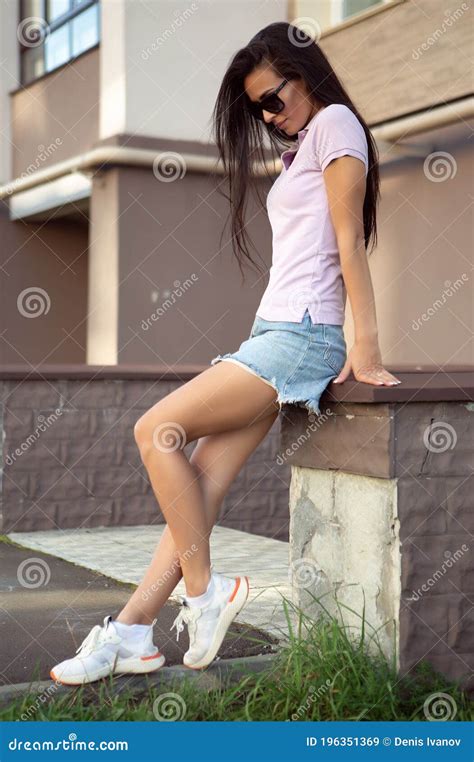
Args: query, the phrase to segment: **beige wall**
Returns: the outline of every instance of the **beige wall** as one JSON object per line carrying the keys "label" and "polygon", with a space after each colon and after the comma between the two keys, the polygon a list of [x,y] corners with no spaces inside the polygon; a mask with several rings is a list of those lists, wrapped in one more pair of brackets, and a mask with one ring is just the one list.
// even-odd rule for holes
{"label": "beige wall", "polygon": [[244,0],[207,3],[191,1],[183,6],[163,0],[142,4],[138,13],[135,3],[124,0],[107,0],[101,3],[102,27],[106,31],[101,42],[101,105],[100,132],[102,139],[119,132],[208,142],[211,112],[220,82],[220,77],[235,51],[242,46],[261,28],[274,21],[287,19],[287,0],[274,0],[270,3],[257,3],[253,0]]}
{"label": "beige wall", "polygon": [[17,51],[18,42],[16,33],[17,25],[18,4],[17,0],[3,0],[0,4],[0,121],[1,128],[0,151],[0,184],[6,183],[11,179],[12,165],[12,137],[10,113],[10,92],[18,86],[19,66]]}
{"label": "beige wall", "polygon": [[[434,105],[452,101],[472,91],[472,67],[469,56],[472,49],[474,27],[472,5],[460,2],[450,6],[443,0],[407,0],[393,6],[389,4],[382,10],[358,22],[322,35],[320,44],[364,118],[372,125],[395,116],[417,112]],[[322,3],[318,0],[306,0],[303,8],[313,7],[313,18],[318,20]],[[297,2],[294,16],[290,16],[290,22],[300,15]],[[466,12],[463,5],[470,7]]]}

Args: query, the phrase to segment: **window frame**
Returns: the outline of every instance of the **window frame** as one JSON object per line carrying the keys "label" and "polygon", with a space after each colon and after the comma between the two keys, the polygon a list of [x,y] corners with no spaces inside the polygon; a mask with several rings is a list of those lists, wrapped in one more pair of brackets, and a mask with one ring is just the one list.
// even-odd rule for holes
{"label": "window frame", "polygon": [[[98,42],[80,53],[76,55],[71,55],[67,60],[27,81],[25,77],[25,70],[24,57],[25,53],[31,49],[31,46],[23,45],[20,39],[18,42],[20,58],[20,81],[22,87],[26,87],[64,66],[95,47],[100,41],[100,17],[99,6],[100,0],[86,0],[75,6],[73,0],[69,0],[69,9],[53,21],[49,22],[46,16],[48,4],[48,0],[39,0],[41,10],[36,17],[40,18],[44,21],[48,28],[48,35],[38,44],[38,48],[43,48],[43,60],[44,66],[46,57],[44,49],[45,41],[49,35],[56,31],[94,6],[98,6],[98,34],[99,38]],[[18,10],[19,16],[19,25],[24,20],[29,17],[25,15],[25,0],[19,0]],[[69,50],[72,51],[72,23],[68,28],[68,36]]]}
{"label": "window frame", "polygon": [[321,33],[321,38],[360,22],[377,14],[403,3],[407,0],[379,0],[376,5],[370,6],[366,9],[360,11],[344,18],[341,18],[344,0],[333,0],[334,4],[331,7],[331,20],[330,25],[323,29]]}

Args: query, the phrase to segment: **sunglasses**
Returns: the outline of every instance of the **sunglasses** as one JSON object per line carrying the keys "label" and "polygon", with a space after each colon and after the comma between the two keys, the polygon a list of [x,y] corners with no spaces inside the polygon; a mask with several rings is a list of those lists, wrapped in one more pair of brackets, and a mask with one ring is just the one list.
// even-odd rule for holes
{"label": "sunglasses", "polygon": [[256,119],[263,120],[263,110],[275,114],[281,113],[286,104],[277,96],[279,92],[290,79],[284,79],[280,85],[273,91],[265,96],[257,102],[253,101],[247,98],[248,104],[248,109],[250,112]]}

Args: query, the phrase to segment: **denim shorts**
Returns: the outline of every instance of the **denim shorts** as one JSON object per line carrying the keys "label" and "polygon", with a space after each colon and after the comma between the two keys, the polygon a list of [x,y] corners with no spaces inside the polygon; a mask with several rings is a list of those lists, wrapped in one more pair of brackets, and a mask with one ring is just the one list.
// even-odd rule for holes
{"label": "denim shorts", "polygon": [[244,340],[237,351],[217,356],[211,360],[211,366],[224,359],[238,364],[257,375],[275,389],[280,410],[285,403],[300,406],[317,415],[321,414],[319,404],[321,395],[333,378],[337,377],[345,364],[347,356],[347,349],[342,325],[323,323],[313,323],[307,309],[301,322],[269,321],[256,316],[248,339]]}

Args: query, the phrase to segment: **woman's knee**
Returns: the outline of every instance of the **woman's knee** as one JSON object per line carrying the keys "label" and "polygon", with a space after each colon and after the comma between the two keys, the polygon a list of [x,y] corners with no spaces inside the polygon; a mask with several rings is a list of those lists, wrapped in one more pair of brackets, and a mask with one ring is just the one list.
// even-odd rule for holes
{"label": "woman's knee", "polygon": [[134,426],[134,438],[141,452],[155,451],[159,453],[169,453],[184,448],[188,441],[184,427],[177,421],[172,419],[169,410],[167,411],[165,405],[161,406],[158,404],[144,413],[136,422]]}
{"label": "woman's knee", "polygon": [[138,447],[142,449],[150,442],[151,436],[150,428],[149,411],[147,411],[137,420],[134,426],[134,435],[135,441]]}

